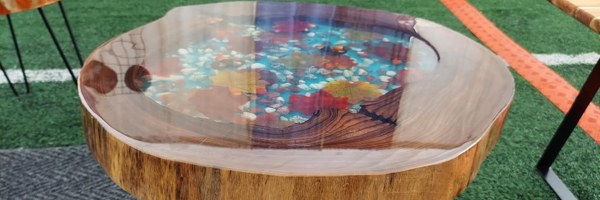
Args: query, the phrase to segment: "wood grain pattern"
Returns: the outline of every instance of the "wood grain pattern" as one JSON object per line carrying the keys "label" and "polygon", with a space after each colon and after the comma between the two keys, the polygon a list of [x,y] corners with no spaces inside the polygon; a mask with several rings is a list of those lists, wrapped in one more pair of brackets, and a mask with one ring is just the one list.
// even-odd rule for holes
{"label": "wood grain pattern", "polygon": [[[97,160],[115,182],[129,192],[142,199],[328,199],[450,199],[463,191],[476,174],[481,163],[497,142],[514,93],[514,83],[505,63],[482,46],[451,30],[426,20],[409,18],[404,15],[365,9],[358,9],[328,5],[273,3],[274,7],[268,7],[266,3],[244,2],[230,2],[176,8],[160,19],[112,39],[94,51],[83,66],[79,87],[87,142]],[[391,55],[390,59],[397,57],[406,62],[407,74],[398,74],[400,86],[377,98],[364,101],[358,112],[335,108],[320,109],[307,121],[289,126],[277,126],[241,121],[230,123],[226,121],[232,116],[222,113],[200,116],[184,104],[161,105],[141,92],[148,73],[164,73],[181,68],[165,55],[191,43],[203,41],[219,36],[230,37],[217,27],[207,28],[226,20],[252,24],[257,16],[266,15],[290,16],[290,9],[295,9],[294,15],[321,17],[333,20],[337,23],[355,23],[357,28],[366,30],[369,25],[400,29],[413,37],[408,48]],[[214,106],[234,109],[247,100],[233,101],[216,100],[202,93],[202,101],[213,101]],[[240,52],[256,52],[260,45],[243,40],[229,45]],[[192,98],[194,94],[182,93],[183,97]],[[406,20],[414,20],[411,27]],[[297,38],[293,34],[288,39]],[[219,101],[228,105],[218,105]]]}
{"label": "wood grain pattern", "polygon": [[594,31],[600,33],[600,2],[595,0],[548,0],[562,10],[590,28]]}
{"label": "wood grain pattern", "polygon": [[308,121],[304,123],[276,130],[272,128],[264,126],[254,126],[252,130],[252,143],[253,147],[273,148],[314,148],[318,149],[329,148],[345,148],[368,149],[373,149],[389,147],[391,144],[395,125],[381,120],[375,120],[370,116],[359,113],[352,113],[346,110],[327,109],[319,111]]}
{"label": "wood grain pattern", "polygon": [[389,92],[385,95],[380,98],[377,98],[372,100],[368,100],[361,105],[361,110],[358,112],[366,115],[378,120],[396,125],[398,114],[399,109],[388,109],[391,108],[399,108],[400,101],[402,96],[403,88],[397,88]]}
{"label": "wood grain pattern", "polygon": [[102,167],[116,184],[140,199],[302,199],[452,199],[465,190],[467,186],[474,178],[481,164],[498,140],[504,120],[508,110],[503,111],[501,115],[485,133],[479,142],[457,157],[445,162],[400,172],[374,175],[326,176],[281,176],[257,173],[250,173],[220,168],[216,168],[176,161],[155,156],[136,149],[118,139],[104,129],[102,125],[83,107],[83,118],[87,142],[90,149]]}

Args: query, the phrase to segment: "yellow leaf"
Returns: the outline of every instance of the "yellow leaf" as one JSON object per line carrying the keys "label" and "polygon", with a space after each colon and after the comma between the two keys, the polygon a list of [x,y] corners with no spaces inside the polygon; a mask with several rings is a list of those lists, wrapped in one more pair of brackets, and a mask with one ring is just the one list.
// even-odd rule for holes
{"label": "yellow leaf", "polygon": [[309,54],[303,54],[299,52],[293,52],[291,56],[279,59],[279,63],[280,62],[285,65],[286,68],[299,69],[304,69],[310,67],[310,66],[313,62],[314,56]]}
{"label": "yellow leaf", "polygon": [[219,86],[228,87],[232,91],[239,91],[241,92],[255,94],[258,89],[265,89],[265,83],[263,80],[259,80],[260,74],[254,71],[237,71],[225,70],[220,72],[214,76],[210,77],[211,80],[215,86]]}
{"label": "yellow leaf", "polygon": [[377,86],[364,81],[352,82],[340,80],[341,81],[335,81],[327,83],[323,89],[331,94],[336,97],[347,97],[349,102],[352,104],[354,104],[366,99],[370,99],[378,97],[382,95]]}

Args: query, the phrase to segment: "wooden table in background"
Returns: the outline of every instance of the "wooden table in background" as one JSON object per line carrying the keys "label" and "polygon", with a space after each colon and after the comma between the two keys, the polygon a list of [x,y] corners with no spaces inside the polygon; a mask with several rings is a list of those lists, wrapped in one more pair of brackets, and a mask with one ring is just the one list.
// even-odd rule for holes
{"label": "wooden table in background", "polygon": [[600,1],[596,0],[550,0],[550,2],[559,8],[596,32],[600,33]]}

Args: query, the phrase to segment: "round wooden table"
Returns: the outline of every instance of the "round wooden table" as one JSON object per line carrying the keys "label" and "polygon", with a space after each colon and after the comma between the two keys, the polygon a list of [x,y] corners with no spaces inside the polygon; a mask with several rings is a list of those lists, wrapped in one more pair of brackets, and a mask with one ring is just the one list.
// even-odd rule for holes
{"label": "round wooden table", "polygon": [[514,83],[505,63],[484,47],[449,29],[429,21],[405,15],[373,10],[317,4],[246,2],[229,2],[175,8],[160,19],[118,36],[97,48],[86,61],[79,78],[79,93],[82,100],[84,127],[88,146],[102,167],[115,183],[135,196],[144,199],[450,199],[461,193],[475,176],[480,165],[497,141],[514,92]]}

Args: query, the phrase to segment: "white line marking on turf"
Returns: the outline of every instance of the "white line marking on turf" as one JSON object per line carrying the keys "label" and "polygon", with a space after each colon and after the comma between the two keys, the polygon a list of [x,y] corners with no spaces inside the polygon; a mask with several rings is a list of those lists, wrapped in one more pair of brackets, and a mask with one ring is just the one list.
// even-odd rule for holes
{"label": "white line marking on turf", "polygon": [[[537,58],[545,64],[550,66],[555,65],[564,65],[583,64],[587,64],[592,65],[596,63],[600,57],[600,54],[593,52],[591,53],[578,54],[574,55],[553,53],[554,54],[532,54]],[[33,82],[61,82],[70,81],[71,77],[66,69],[49,69],[45,70],[26,70],[28,81]],[[21,75],[21,71],[15,68],[7,70],[7,73],[13,83],[23,83],[23,76]],[[5,84],[7,82],[4,76],[0,76],[0,84]],[[78,75],[80,70],[78,69],[74,69],[74,73]]]}
{"label": "white line marking on turf", "polygon": [[[72,80],[71,76],[66,69],[49,69],[45,70],[26,70],[27,77],[29,82],[63,82]],[[23,77],[21,71],[16,69],[6,70],[10,80],[14,83],[23,83]],[[0,84],[8,83],[5,78],[4,75],[0,75]],[[78,76],[80,69],[74,69],[73,71],[76,76]]]}
{"label": "white line marking on turf", "polygon": [[533,54],[533,55],[545,64],[550,66],[555,65],[561,65],[584,64],[595,64],[598,60],[600,56],[600,54],[593,52],[591,53],[578,54],[574,55],[562,54],[555,53],[551,54]]}

